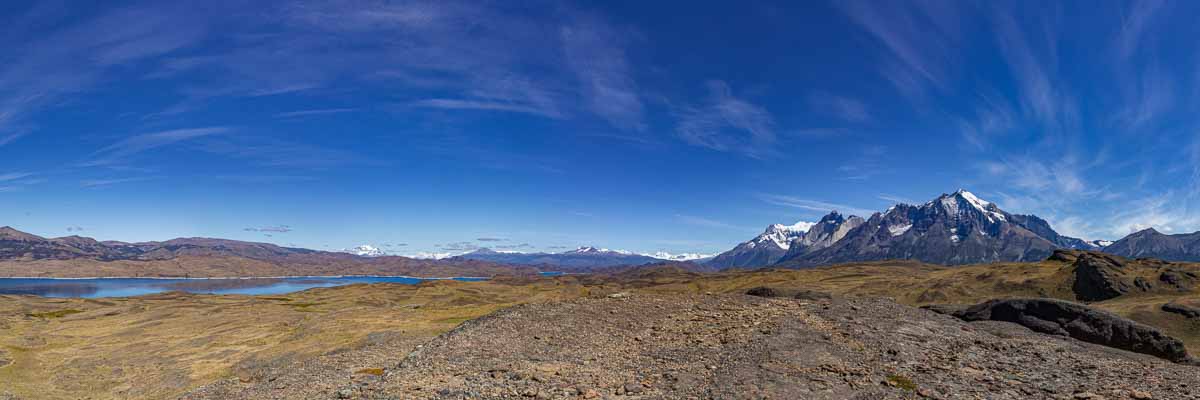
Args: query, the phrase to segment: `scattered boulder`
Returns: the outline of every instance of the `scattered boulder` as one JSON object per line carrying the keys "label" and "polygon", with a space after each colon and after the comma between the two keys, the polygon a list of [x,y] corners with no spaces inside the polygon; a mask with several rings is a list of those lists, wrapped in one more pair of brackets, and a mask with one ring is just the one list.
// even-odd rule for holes
{"label": "scattered boulder", "polygon": [[1007,299],[989,301],[970,307],[954,315],[966,321],[1005,321],[1019,324],[1037,332],[1071,337],[1082,341],[1154,356],[1175,362],[1186,363],[1195,362],[1189,356],[1183,343],[1154,328],[1106,312],[1093,309],[1079,304],[1053,299]]}
{"label": "scattered boulder", "polygon": [[747,295],[759,297],[783,297],[776,289],[768,287],[764,287],[760,286],[760,287],[751,288],[744,293]]}
{"label": "scattered boulder", "polygon": [[1162,311],[1178,314],[1190,319],[1200,319],[1200,307],[1184,304],[1177,301],[1172,301],[1161,306]]}
{"label": "scattered boulder", "polygon": [[1181,291],[1186,291],[1192,289],[1200,279],[1197,274],[1189,271],[1185,271],[1173,268],[1168,268],[1160,273],[1158,279],[1161,283],[1165,285]]}
{"label": "scattered boulder", "polygon": [[749,289],[744,293],[747,295],[760,297],[777,298],[791,298],[799,300],[816,301],[832,299],[832,294],[812,290],[788,288],[777,288],[761,286]]}
{"label": "scattered boulder", "polygon": [[1050,257],[1047,258],[1047,260],[1054,261],[1059,261],[1063,262],[1072,263],[1076,261],[1079,254],[1084,253],[1083,251],[1076,250],[1062,249],[1058,249],[1053,252]]}
{"label": "scattered boulder", "polygon": [[790,296],[795,299],[813,301],[828,300],[832,299],[832,295],[828,293],[818,291],[808,290],[798,290],[794,295]]}

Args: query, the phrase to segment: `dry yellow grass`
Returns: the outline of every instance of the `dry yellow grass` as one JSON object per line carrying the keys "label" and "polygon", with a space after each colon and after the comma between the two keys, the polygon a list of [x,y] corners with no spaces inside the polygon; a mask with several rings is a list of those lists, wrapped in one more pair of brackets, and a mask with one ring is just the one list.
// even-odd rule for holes
{"label": "dry yellow grass", "polygon": [[86,299],[51,299],[26,296],[0,296],[0,359],[10,360],[7,366],[0,366],[0,393],[7,391],[24,399],[90,398],[95,399],[170,399],[196,386],[235,374],[250,379],[256,365],[287,363],[362,345],[370,333],[425,339],[446,331],[463,321],[518,303],[582,296],[582,287],[556,284],[548,280],[522,286],[444,281],[415,285],[389,284],[361,285],[311,290],[285,296],[195,295],[176,293],[130,298]]}

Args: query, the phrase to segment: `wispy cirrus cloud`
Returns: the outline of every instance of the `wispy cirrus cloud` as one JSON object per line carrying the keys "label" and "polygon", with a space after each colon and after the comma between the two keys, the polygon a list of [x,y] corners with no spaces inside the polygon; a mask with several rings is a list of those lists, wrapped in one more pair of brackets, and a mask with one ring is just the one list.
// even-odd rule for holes
{"label": "wispy cirrus cloud", "polygon": [[0,24],[12,27],[28,27],[39,23],[54,27],[48,31],[37,29],[14,29],[7,31],[0,43],[12,57],[0,66],[0,114],[0,146],[33,132],[25,122],[44,109],[53,106],[64,96],[88,90],[123,66],[164,55],[199,42],[208,28],[203,17],[208,12],[182,4],[151,3],[140,7],[126,7],[118,8],[72,24],[64,13],[67,9],[56,10],[49,7],[35,7],[0,17]]}
{"label": "wispy cirrus cloud", "polygon": [[816,111],[832,116],[851,123],[864,123],[872,120],[872,116],[865,103],[857,99],[844,96],[825,93],[815,93],[809,96],[809,102]]}
{"label": "wispy cirrus cloud", "polygon": [[775,152],[770,146],[776,142],[775,124],[773,116],[765,109],[748,101],[735,96],[728,84],[722,81],[709,81],[707,84],[710,94],[707,104],[696,107],[687,107],[676,113],[679,120],[676,127],[676,132],[686,143],[719,151],[734,152],[755,158],[764,158]]}
{"label": "wispy cirrus cloud", "polygon": [[0,173],[0,192],[16,192],[23,191],[32,185],[44,182],[46,180],[39,178],[33,178],[36,174],[29,172],[10,172],[6,173]]}
{"label": "wispy cirrus cloud", "polygon": [[245,184],[261,184],[284,183],[309,182],[317,180],[317,178],[312,176],[298,175],[261,175],[249,174],[247,175],[221,175],[214,177],[219,180]]}
{"label": "wispy cirrus cloud", "polygon": [[287,225],[274,225],[276,226],[252,227],[248,227],[243,229],[243,231],[254,232],[284,233],[290,232],[294,229]]}
{"label": "wispy cirrus cloud", "polygon": [[555,119],[564,118],[559,110],[552,108],[541,108],[527,104],[488,100],[450,99],[425,99],[416,101],[410,104],[419,107],[458,110],[482,110],[512,112],[537,115]]}
{"label": "wispy cirrus cloud", "polygon": [[[227,157],[245,160],[256,165],[270,167],[317,170],[352,165],[383,165],[380,161],[350,151],[319,145],[314,145],[269,137],[251,136],[235,137],[227,135],[209,140],[195,146],[196,150]],[[312,180],[312,177],[291,175],[259,175],[256,180],[290,181]],[[255,180],[255,176],[248,176],[241,180]]]}
{"label": "wispy cirrus cloud", "polygon": [[573,24],[563,28],[561,32],[568,65],[582,83],[582,90],[586,98],[588,107],[596,114],[612,123],[616,127],[628,130],[639,130],[644,128],[643,117],[643,106],[624,49],[617,45],[622,41],[621,36],[610,27],[594,18],[581,17]]}
{"label": "wispy cirrus cloud", "polygon": [[180,129],[163,131],[132,136],[96,151],[91,158],[79,165],[86,167],[104,166],[126,162],[130,157],[146,151],[194,139],[231,132],[231,128],[225,127],[207,127],[203,128]]}
{"label": "wispy cirrus cloud", "polygon": [[754,231],[751,229],[704,217],[680,214],[676,214],[675,219],[685,224],[702,227],[724,229],[747,231]]}
{"label": "wispy cirrus cloud", "polygon": [[834,211],[856,215],[866,218],[876,212],[871,210],[847,205],[803,198],[794,196],[771,194],[758,194],[757,197],[761,200],[769,204],[823,213]]}
{"label": "wispy cirrus cloud", "polygon": [[326,109],[318,109],[302,110],[286,112],[276,113],[274,117],[283,118],[292,118],[312,116],[348,113],[358,111],[356,108],[330,108]]}
{"label": "wispy cirrus cloud", "polygon": [[951,51],[958,40],[960,15],[956,1],[925,1],[903,4],[888,2],[841,1],[833,3],[852,21],[876,39],[891,54],[881,65],[881,74],[903,94],[913,101],[921,101],[930,89],[945,89],[950,87],[950,67],[955,57]]}
{"label": "wispy cirrus cloud", "polygon": [[[0,133],[0,146],[3,146],[15,141],[20,138],[24,136],[29,132],[25,131],[16,131],[14,132]],[[0,118],[0,128],[4,128],[4,121]],[[6,130],[15,130],[14,128],[10,127]]]}
{"label": "wispy cirrus cloud", "polygon": [[90,188],[102,187],[126,183],[145,181],[154,179],[158,179],[155,177],[128,177],[124,178],[96,179],[84,180],[80,182],[81,187]]}
{"label": "wispy cirrus cloud", "polygon": [[0,173],[0,182],[12,181],[35,175],[33,173],[27,172],[10,172],[8,173]]}
{"label": "wispy cirrus cloud", "polygon": [[1058,195],[1079,195],[1088,191],[1088,186],[1080,173],[1081,168],[1069,159],[1064,159],[1054,163],[1050,163],[1029,157],[1015,157],[998,162],[985,163],[979,166],[987,173],[1005,180],[1009,186],[1032,191],[1051,193]]}
{"label": "wispy cirrus cloud", "polygon": [[1129,13],[1123,20],[1115,41],[1115,46],[1118,56],[1122,59],[1129,59],[1137,51],[1147,29],[1152,26],[1152,22],[1164,7],[1166,3],[1160,0],[1147,0],[1128,3],[1130,7]]}
{"label": "wispy cirrus cloud", "polygon": [[882,200],[898,204],[918,204],[919,202],[905,197],[889,194],[881,194],[876,197]]}

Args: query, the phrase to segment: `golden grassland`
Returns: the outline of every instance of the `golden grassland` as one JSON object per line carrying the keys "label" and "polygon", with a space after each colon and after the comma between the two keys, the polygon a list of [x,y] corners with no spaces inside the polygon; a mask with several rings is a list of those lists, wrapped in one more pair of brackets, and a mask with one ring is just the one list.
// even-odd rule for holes
{"label": "golden grassland", "polygon": [[197,295],[174,293],[128,298],[83,299],[54,299],[25,296],[0,296],[0,361],[0,389],[24,399],[90,398],[95,399],[170,399],[191,388],[228,376],[255,373],[253,366],[293,362],[363,345],[370,335],[424,340],[451,329],[461,322],[517,303],[553,300],[587,294],[584,288],[548,280],[519,286],[442,281],[413,285],[391,284],[357,285],[304,291],[283,296]]}
{"label": "golden grassland", "polygon": [[[1047,261],[1038,263],[1012,263],[950,267],[931,266],[912,262],[878,262],[800,270],[771,270],[701,274],[669,269],[637,269],[614,275],[573,275],[554,277],[501,277],[488,282],[437,281],[418,285],[378,284],[316,289],[280,296],[200,295],[174,293],[128,298],[84,299],[51,299],[26,296],[0,296],[0,395],[6,390],[24,399],[90,398],[95,399],[165,399],[214,380],[233,376],[251,379],[258,365],[283,365],[362,346],[373,337],[385,336],[419,343],[469,320],[515,304],[557,300],[622,291],[666,293],[739,293],[756,286],[817,290],[840,295],[891,297],[904,304],[972,304],[996,297],[1051,297],[1074,300],[1070,263]],[[1165,302],[1182,299],[1200,300],[1195,291],[1134,293],[1092,305],[1160,328],[1184,341],[1195,353],[1200,347],[1200,322],[1159,310]]]}

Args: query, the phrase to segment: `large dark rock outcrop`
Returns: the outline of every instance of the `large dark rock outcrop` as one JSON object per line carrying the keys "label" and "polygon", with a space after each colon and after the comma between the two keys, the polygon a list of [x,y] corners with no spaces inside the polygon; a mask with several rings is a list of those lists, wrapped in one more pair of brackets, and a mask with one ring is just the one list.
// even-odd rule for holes
{"label": "large dark rock outcrop", "polygon": [[1076,252],[1072,271],[1075,279],[1072,288],[1078,300],[1085,301],[1101,301],[1111,299],[1125,294],[1137,288],[1148,291],[1149,285],[1143,280],[1139,281],[1137,278],[1129,277],[1128,269],[1122,258],[1102,253],[1088,252]]}
{"label": "large dark rock outcrop", "polygon": [[966,321],[1003,321],[1017,323],[1037,332],[1071,337],[1082,341],[1154,356],[1181,363],[1196,363],[1188,354],[1182,342],[1154,328],[1106,312],[1093,309],[1079,304],[1054,299],[1008,299],[990,301],[976,305],[954,315]]}

